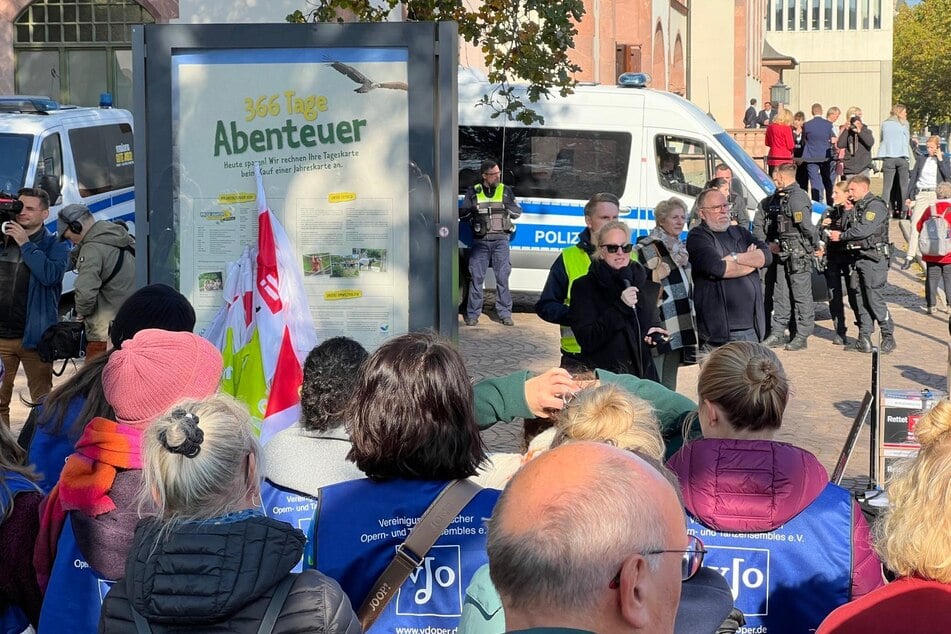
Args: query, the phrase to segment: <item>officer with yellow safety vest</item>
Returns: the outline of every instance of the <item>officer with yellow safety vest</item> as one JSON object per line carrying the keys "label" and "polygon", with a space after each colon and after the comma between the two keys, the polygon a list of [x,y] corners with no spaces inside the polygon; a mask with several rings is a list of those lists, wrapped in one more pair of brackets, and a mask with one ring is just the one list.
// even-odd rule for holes
{"label": "officer with yellow safety vest", "polygon": [[482,183],[472,186],[467,190],[460,212],[460,220],[468,221],[472,228],[474,240],[470,253],[469,270],[471,279],[464,323],[469,326],[476,326],[482,311],[484,279],[490,262],[496,279],[496,310],[502,324],[513,327],[512,312],[513,302],[508,282],[511,269],[509,240],[515,229],[512,220],[521,216],[521,209],[516,202],[513,190],[500,182],[501,171],[497,162],[487,158],[481,163]]}
{"label": "officer with yellow safety vest", "polygon": [[594,248],[591,242],[591,236],[607,223],[619,219],[619,198],[612,193],[597,193],[592,196],[583,208],[586,227],[579,235],[577,244],[564,249],[553,264],[539,299],[535,306],[535,311],[544,320],[561,326],[561,367],[573,372],[585,368],[580,359],[581,349],[568,324],[568,318],[571,294],[571,287],[574,281],[588,273]]}

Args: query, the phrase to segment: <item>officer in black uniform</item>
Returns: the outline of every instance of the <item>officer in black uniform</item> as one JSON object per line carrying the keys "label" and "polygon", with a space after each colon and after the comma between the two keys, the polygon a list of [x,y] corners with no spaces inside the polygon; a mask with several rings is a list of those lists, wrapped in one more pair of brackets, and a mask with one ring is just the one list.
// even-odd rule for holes
{"label": "officer in black uniform", "polygon": [[[812,261],[820,247],[816,229],[811,218],[812,201],[796,182],[796,166],[792,162],[777,166],[772,176],[778,190],[761,202],[754,218],[753,236],[767,243],[774,255],[772,264],[766,274],[766,293],[772,297],[771,333],[762,343],[773,348],[784,346],[786,350],[801,350],[807,348],[807,339],[814,332],[815,310],[811,283]],[[784,331],[789,324],[792,337],[787,341]],[[794,327],[791,320],[794,305]]]}
{"label": "officer in black uniform", "polygon": [[820,234],[827,242],[825,276],[831,295],[829,307],[835,330],[832,341],[834,345],[848,345],[846,317],[845,313],[843,287],[845,286],[849,304],[855,318],[855,324],[860,326],[860,315],[857,295],[850,281],[856,260],[854,250],[846,249],[846,243],[841,241],[835,242],[828,241],[828,231],[844,231],[847,227],[847,220],[854,215],[854,207],[848,196],[848,183],[840,181],[833,186],[833,197],[834,205],[823,215]]}
{"label": "officer in black uniform", "polygon": [[876,321],[881,329],[880,351],[886,355],[895,349],[894,324],[886,305],[883,294],[889,265],[888,223],[888,207],[884,200],[869,191],[870,181],[863,175],[854,175],[849,181],[849,196],[854,202],[853,212],[846,217],[846,229],[842,231],[828,231],[831,242],[843,241],[847,249],[855,254],[855,270],[851,277],[851,283],[859,298],[858,306],[860,313],[859,338],[848,350],[870,353],[872,349],[871,334]]}

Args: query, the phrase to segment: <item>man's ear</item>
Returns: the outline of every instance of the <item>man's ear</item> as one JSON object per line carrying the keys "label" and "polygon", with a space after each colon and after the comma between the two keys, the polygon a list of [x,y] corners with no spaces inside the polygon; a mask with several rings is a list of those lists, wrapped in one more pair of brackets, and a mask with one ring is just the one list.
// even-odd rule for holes
{"label": "man's ear", "polygon": [[654,591],[650,586],[651,573],[646,558],[638,553],[626,558],[622,564],[620,575],[620,587],[618,593],[619,608],[622,619],[633,627],[639,629],[645,629],[651,624],[650,601],[650,593]]}

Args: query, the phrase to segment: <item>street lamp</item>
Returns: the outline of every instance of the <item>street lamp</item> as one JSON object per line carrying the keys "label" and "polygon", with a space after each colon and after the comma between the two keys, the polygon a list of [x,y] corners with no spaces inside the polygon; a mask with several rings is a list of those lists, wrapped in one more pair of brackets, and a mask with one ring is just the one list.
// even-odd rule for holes
{"label": "street lamp", "polygon": [[790,87],[780,82],[770,87],[770,100],[778,105],[776,106],[788,105],[790,97]]}

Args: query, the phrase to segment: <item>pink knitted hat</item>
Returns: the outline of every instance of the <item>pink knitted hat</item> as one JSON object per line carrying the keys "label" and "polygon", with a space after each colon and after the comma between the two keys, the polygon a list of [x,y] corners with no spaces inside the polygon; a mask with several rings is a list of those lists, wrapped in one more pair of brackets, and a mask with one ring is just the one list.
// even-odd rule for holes
{"label": "pink knitted hat", "polygon": [[147,426],[183,398],[203,399],[216,392],[222,375],[223,365],[221,354],[208,340],[189,332],[172,332],[156,329],[145,329],[123,343],[121,349],[113,351],[101,374],[105,397],[116,411],[116,422],[134,426]]}

